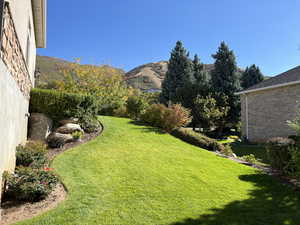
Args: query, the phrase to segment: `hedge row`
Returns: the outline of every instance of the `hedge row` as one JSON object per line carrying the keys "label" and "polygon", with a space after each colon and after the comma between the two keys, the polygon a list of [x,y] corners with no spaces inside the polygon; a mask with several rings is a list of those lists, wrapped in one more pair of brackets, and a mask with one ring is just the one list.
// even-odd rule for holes
{"label": "hedge row", "polygon": [[185,128],[180,128],[175,130],[170,134],[186,142],[199,147],[203,148],[207,150],[214,151],[220,151],[220,152],[224,151],[225,146],[215,140],[206,136],[202,134],[197,133],[191,130],[189,130]]}
{"label": "hedge row", "polygon": [[30,113],[43,113],[47,115],[51,118],[56,121],[66,118],[71,117],[78,117],[78,113],[88,113],[92,115],[96,116],[98,112],[98,108],[96,99],[92,96],[88,95],[72,94],[54,90],[36,89],[31,90],[30,107]]}

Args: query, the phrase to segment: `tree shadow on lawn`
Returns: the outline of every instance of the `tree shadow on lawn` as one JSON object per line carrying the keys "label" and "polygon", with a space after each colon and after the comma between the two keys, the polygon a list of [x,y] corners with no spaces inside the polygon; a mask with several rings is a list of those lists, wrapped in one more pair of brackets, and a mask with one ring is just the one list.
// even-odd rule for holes
{"label": "tree shadow on lawn", "polygon": [[286,225],[300,225],[300,193],[291,187],[287,187],[276,180],[277,179],[266,174],[258,173],[251,175],[243,175],[239,177],[242,181],[250,182],[255,184],[255,189],[250,192],[250,198],[245,200],[232,202],[220,209],[217,208],[211,209],[212,213],[210,214],[205,214],[196,219],[189,218],[184,220],[184,221],[172,223],[172,225]]}
{"label": "tree shadow on lawn", "polygon": [[131,121],[127,123],[132,124],[133,124],[139,127],[133,129],[136,129],[141,130],[143,132],[151,133],[162,134],[166,134],[166,132],[165,132],[161,129],[160,128],[152,127],[140,121]]}

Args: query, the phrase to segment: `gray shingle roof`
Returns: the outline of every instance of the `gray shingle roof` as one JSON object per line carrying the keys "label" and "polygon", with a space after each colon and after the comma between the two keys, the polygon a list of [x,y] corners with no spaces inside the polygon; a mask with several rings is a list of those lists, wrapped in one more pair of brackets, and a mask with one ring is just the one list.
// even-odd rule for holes
{"label": "gray shingle roof", "polygon": [[269,79],[263,81],[243,91],[248,91],[263,88],[270,87],[275,85],[279,85],[292,82],[299,81],[300,81],[300,66],[298,66],[294,68],[278,75]]}

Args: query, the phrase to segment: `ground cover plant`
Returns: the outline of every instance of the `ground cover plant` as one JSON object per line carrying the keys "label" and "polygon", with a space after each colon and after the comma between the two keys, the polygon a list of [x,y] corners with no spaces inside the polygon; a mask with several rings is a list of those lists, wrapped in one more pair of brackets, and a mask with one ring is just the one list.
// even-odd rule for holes
{"label": "ground cover plant", "polygon": [[276,179],[264,174],[259,173],[255,169],[215,155],[215,154],[184,142],[166,133],[161,133],[159,129],[146,126],[137,126],[129,119],[102,117],[105,128],[102,136],[90,142],[75,148],[60,155],[55,159],[52,165],[62,178],[69,192],[68,199],[55,209],[31,220],[18,223],[18,225],[72,225],[76,224],[93,225],[121,224],[126,225],[161,224],[188,225],[192,224],[211,225],[278,225],[287,224],[296,225],[300,220],[300,197],[299,193],[277,181]]}

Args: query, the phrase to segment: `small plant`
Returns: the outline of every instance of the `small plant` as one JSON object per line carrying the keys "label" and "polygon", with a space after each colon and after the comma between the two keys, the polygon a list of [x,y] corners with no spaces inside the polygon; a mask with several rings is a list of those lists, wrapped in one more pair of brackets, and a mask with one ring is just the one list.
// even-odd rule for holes
{"label": "small plant", "polygon": [[48,161],[46,155],[47,150],[46,149],[46,145],[40,142],[29,142],[24,146],[21,145],[17,147],[16,152],[16,166],[23,166],[27,167],[29,166],[35,168],[40,168],[44,166],[47,162]]}
{"label": "small plant", "polygon": [[50,171],[42,169],[35,169],[28,167],[18,167],[15,172],[15,174],[5,174],[7,188],[5,192],[5,196],[10,199],[15,199],[15,200],[35,202],[43,199],[52,191],[58,182],[58,178]]}
{"label": "small plant", "polygon": [[240,158],[242,159],[242,160],[247,162],[251,164],[257,164],[257,160],[253,154],[248,154],[250,155],[246,155]]}
{"label": "small plant", "polygon": [[81,139],[83,135],[84,134],[80,131],[76,131],[72,133],[72,136],[75,141],[76,139],[76,141]]}
{"label": "small plant", "polygon": [[222,150],[221,153],[225,155],[226,156],[230,157],[234,156],[233,150],[232,149],[230,145],[228,144],[226,144]]}

